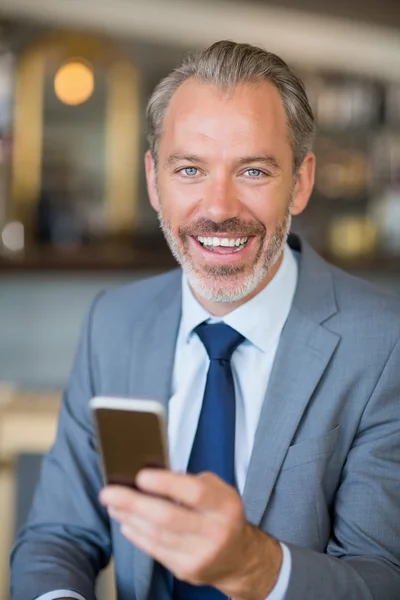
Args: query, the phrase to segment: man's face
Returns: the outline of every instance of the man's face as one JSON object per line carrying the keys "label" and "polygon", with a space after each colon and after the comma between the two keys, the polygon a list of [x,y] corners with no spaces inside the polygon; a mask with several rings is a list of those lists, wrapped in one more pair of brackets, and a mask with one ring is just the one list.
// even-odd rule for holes
{"label": "man's face", "polygon": [[268,83],[242,85],[229,94],[224,94],[215,86],[198,83],[193,79],[187,81],[177,90],[166,112],[159,147],[157,173],[150,152],[146,157],[146,170],[151,203],[158,213],[162,229],[175,257],[183,267],[194,290],[206,299],[219,302],[237,302],[247,297],[265,285],[281,254],[290,227],[291,215],[302,211],[310,194],[296,183],[292,169],[293,158],[285,112],[277,89]]}

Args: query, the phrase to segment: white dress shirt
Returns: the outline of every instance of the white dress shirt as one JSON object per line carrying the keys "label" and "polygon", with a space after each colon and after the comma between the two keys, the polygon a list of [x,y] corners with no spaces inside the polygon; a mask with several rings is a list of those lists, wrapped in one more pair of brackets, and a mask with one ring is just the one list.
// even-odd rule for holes
{"label": "white dress shirt", "polygon": [[[195,327],[205,320],[210,322],[223,321],[243,335],[245,339],[233,353],[231,361],[235,388],[236,409],[235,458],[235,472],[239,493],[243,493],[247,472],[261,409],[265,396],[281,333],[289,313],[297,285],[298,271],[297,262],[287,244],[281,265],[273,280],[255,297],[220,319],[211,316],[194,297],[184,275],[182,279],[182,315],[177,339],[172,384],[172,395],[169,402],[168,415],[168,435],[171,466],[174,471],[186,471],[200,413],[209,363],[209,359],[203,343],[193,331]],[[266,600],[283,600],[287,589],[291,570],[291,558],[289,549],[282,543],[283,561],[278,581]],[[37,600],[53,600],[64,597],[85,600],[80,594],[66,590],[59,590],[42,596]]]}

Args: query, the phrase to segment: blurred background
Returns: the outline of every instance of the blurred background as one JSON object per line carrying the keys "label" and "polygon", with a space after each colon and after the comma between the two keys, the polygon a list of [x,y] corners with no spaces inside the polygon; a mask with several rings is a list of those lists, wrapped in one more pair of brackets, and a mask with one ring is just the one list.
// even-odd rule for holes
{"label": "blurred background", "polygon": [[195,50],[222,38],[259,44],[283,57],[303,79],[319,124],[315,148],[318,167],[314,195],[306,212],[294,221],[293,230],[303,234],[326,258],[396,294],[400,294],[400,9],[396,0],[162,0],[0,0],[0,522],[6,528],[0,547],[0,600],[7,600],[7,553],[16,528],[24,519],[41,456],[53,439],[60,392],[67,380],[83,316],[97,291],[174,267],[174,263],[158,229],[157,218],[148,204],[142,165],[146,148],[144,106],[155,84],[174,67],[188,50]]}

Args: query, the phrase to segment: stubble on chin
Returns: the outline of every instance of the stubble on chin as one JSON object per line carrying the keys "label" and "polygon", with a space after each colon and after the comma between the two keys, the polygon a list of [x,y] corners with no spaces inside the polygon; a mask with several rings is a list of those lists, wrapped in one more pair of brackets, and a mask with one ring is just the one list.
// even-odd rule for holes
{"label": "stubble on chin", "polygon": [[[184,271],[192,288],[201,296],[208,300],[216,302],[235,302],[243,300],[255,290],[269,274],[281,255],[289,233],[291,222],[291,201],[285,216],[276,226],[272,235],[268,236],[264,225],[254,225],[251,231],[257,231],[260,238],[259,247],[251,265],[244,263],[236,265],[196,265],[190,254],[189,245],[189,240],[196,226],[196,235],[217,233],[219,225],[215,224],[214,231],[197,231],[202,228],[194,225],[181,229],[176,237],[161,211],[158,214],[160,226],[173,255]],[[232,227],[236,228],[233,222]],[[237,233],[232,231],[227,233]]]}

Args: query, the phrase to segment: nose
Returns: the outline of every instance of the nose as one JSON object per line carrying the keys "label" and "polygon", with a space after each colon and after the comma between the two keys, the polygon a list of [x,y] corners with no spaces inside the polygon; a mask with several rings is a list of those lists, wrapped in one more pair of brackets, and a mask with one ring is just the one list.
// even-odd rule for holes
{"label": "nose", "polygon": [[215,222],[221,222],[231,218],[238,217],[240,212],[240,202],[235,185],[229,177],[225,176],[211,181],[207,187],[206,194],[203,200],[203,204],[204,216]]}

